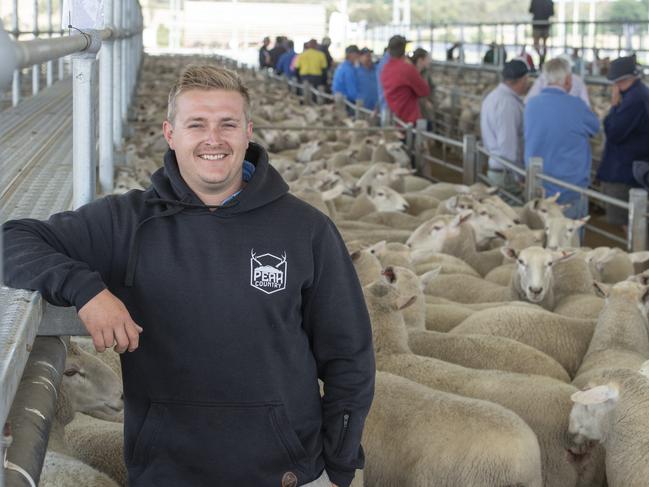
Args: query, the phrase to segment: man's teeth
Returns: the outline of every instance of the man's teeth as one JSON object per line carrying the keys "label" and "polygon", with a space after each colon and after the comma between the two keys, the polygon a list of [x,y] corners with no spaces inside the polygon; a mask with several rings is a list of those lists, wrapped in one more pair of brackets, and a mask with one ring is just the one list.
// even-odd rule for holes
{"label": "man's teeth", "polygon": [[208,160],[219,160],[224,158],[225,156],[226,158],[226,154],[204,154],[199,156],[200,158]]}

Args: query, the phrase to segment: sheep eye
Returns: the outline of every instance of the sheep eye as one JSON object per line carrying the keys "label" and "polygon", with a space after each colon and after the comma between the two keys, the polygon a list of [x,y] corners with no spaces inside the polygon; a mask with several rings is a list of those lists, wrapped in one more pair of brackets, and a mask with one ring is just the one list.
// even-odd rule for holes
{"label": "sheep eye", "polygon": [[575,230],[571,228],[567,230],[569,231],[567,232],[571,233]]}
{"label": "sheep eye", "polygon": [[523,265],[524,265],[524,261],[521,259],[517,259],[518,264]]}
{"label": "sheep eye", "polygon": [[481,212],[480,213],[481,216],[486,216],[487,214],[487,212],[485,211]]}
{"label": "sheep eye", "polygon": [[551,261],[547,263],[547,266],[550,267],[553,265],[553,261],[552,263]]}
{"label": "sheep eye", "polygon": [[377,196],[384,196],[384,193],[380,192],[381,193],[377,193]]}
{"label": "sheep eye", "polygon": [[75,369],[66,369],[64,373],[65,376],[71,377],[77,374],[83,376],[79,370]]}
{"label": "sheep eye", "polygon": [[540,210],[542,213],[547,213],[547,209],[544,208]]}
{"label": "sheep eye", "polygon": [[385,172],[379,172],[378,175],[381,176],[385,176]]}

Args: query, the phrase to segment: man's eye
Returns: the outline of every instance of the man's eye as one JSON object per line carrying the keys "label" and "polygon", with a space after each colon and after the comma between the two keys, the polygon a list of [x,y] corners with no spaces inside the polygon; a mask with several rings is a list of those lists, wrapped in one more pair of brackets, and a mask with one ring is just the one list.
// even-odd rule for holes
{"label": "man's eye", "polygon": [[190,128],[199,128],[202,126],[199,124],[191,124],[187,127]]}

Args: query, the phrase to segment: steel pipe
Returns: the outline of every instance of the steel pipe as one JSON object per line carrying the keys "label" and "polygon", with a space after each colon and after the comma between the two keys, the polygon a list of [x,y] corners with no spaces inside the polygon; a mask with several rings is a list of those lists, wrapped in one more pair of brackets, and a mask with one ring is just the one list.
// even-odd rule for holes
{"label": "steel pipe", "polygon": [[537,177],[542,174],[543,168],[543,158],[539,157],[531,157],[527,169],[527,174],[526,178],[525,187],[526,201],[530,201],[537,197],[539,192],[538,185]]}
{"label": "steel pipe", "polygon": [[[114,41],[110,39],[103,43],[99,54],[100,70],[99,93],[99,191],[103,194],[108,194],[112,192],[114,184],[114,162],[113,129],[113,62]],[[104,0],[104,21],[107,26],[111,26],[113,22],[113,0]]]}
{"label": "steel pipe", "polygon": [[[51,39],[53,35],[52,12],[52,0],[47,0],[47,11],[48,25],[49,35]],[[53,83],[53,60],[48,60],[46,67],[46,80],[47,86],[51,86]]]}
{"label": "steel pipe", "polygon": [[463,183],[466,185],[471,185],[477,182],[477,170],[476,166],[477,160],[477,141],[475,135],[471,134],[465,134],[463,140]]}
{"label": "steel pipe", "polygon": [[647,207],[647,191],[643,189],[632,188],[629,193],[628,236],[627,234],[628,244],[628,250],[633,252],[647,250],[647,221],[646,217]]}
{"label": "steel pipe", "polygon": [[93,88],[94,84],[95,54],[78,54],[73,56],[73,205],[75,209],[94,200],[96,192],[95,169],[93,164],[94,158],[94,129],[95,125]]}
{"label": "steel pipe", "polygon": [[[119,39],[114,43],[113,58],[113,141],[116,149],[121,150],[123,146],[123,126],[121,114],[122,106],[121,74],[122,68],[122,49],[123,39]],[[114,9],[114,23],[116,28],[120,30],[123,26],[122,19],[122,0],[116,0],[113,5]]]}

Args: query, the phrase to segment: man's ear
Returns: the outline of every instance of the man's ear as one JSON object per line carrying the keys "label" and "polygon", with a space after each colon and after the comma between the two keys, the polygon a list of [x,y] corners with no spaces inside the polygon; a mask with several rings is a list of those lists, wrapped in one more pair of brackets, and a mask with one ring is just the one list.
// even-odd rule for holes
{"label": "man's ear", "polygon": [[251,120],[247,122],[247,127],[246,131],[247,137],[249,141],[252,139],[253,131],[253,124],[252,120]]}
{"label": "man's ear", "polygon": [[173,144],[173,129],[174,131],[172,124],[167,120],[165,120],[162,125],[163,133],[164,137],[168,143],[170,149],[175,150]]}

